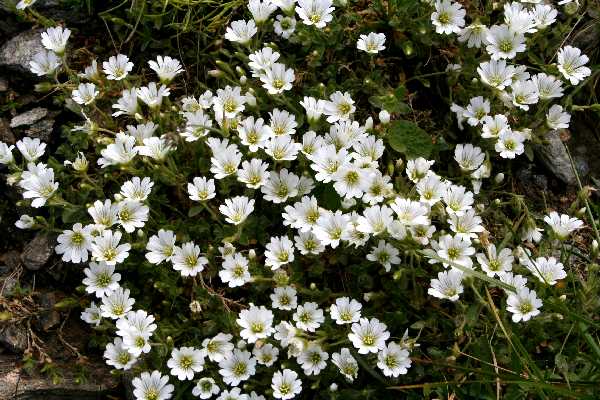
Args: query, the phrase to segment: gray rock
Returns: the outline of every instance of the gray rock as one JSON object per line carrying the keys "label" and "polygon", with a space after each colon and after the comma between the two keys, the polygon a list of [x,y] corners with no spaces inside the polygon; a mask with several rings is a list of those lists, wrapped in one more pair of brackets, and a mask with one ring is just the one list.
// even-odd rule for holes
{"label": "gray rock", "polygon": [[[108,398],[109,394],[117,395],[116,390],[120,384],[118,378],[110,373],[110,369],[102,362],[88,363],[81,365],[75,362],[65,363],[54,362],[55,367],[60,371],[61,379],[55,383],[50,375],[30,374],[24,371],[17,356],[0,355],[0,399],[23,400],[94,400]],[[86,373],[86,380],[80,380],[82,367]]]}
{"label": "gray rock", "polygon": [[531,196],[535,196],[539,193],[544,192],[548,190],[548,180],[546,176],[542,174],[534,173],[534,164],[530,164],[525,167],[519,169],[516,175],[519,180],[524,187],[529,188],[536,189],[531,192]]}
{"label": "gray rock", "polygon": [[48,115],[48,110],[45,108],[37,107],[16,116],[12,118],[10,123],[10,127],[13,128],[21,126],[26,126],[31,125]]}
{"label": "gray rock", "polygon": [[571,166],[571,163],[558,131],[554,130],[547,133],[544,137],[545,144],[535,145],[534,149],[536,154],[546,168],[552,172],[555,176],[563,182],[569,185],[577,185],[576,177]]}
{"label": "gray rock", "polygon": [[0,328],[0,343],[13,353],[22,353],[28,348],[27,331],[24,326],[14,323],[8,323]]}
{"label": "gray rock", "polygon": [[44,30],[41,29],[36,29],[20,33],[7,41],[0,48],[0,66],[5,66],[19,71],[20,72],[29,72],[29,63],[35,54],[43,50],[44,49],[41,43],[40,33]]}
{"label": "gray rock", "polygon": [[44,119],[35,123],[29,128],[25,130],[25,135],[34,138],[38,138],[42,141],[47,142],[49,141],[53,130],[55,121],[52,119]]}
{"label": "gray rock", "polygon": [[55,239],[46,234],[38,233],[33,240],[26,244],[21,255],[21,259],[25,267],[30,270],[36,271],[42,268],[49,260],[54,252]]}
{"label": "gray rock", "polygon": [[42,330],[47,331],[56,326],[60,323],[60,315],[54,308],[56,301],[56,296],[54,292],[45,292],[40,295],[40,299],[39,301],[40,305],[44,310],[41,314],[39,320]]}
{"label": "gray rock", "polygon": [[0,119],[0,141],[4,142],[8,144],[14,144],[15,142],[15,137],[10,128],[10,124],[7,119],[1,118]]}

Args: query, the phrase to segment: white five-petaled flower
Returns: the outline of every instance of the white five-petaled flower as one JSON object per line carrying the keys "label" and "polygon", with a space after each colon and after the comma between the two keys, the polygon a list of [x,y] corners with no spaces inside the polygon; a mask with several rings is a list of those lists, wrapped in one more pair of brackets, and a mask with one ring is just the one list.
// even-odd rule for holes
{"label": "white five-petaled flower", "polygon": [[192,347],[182,347],[173,349],[171,353],[171,357],[167,362],[167,366],[171,369],[170,373],[175,376],[180,380],[192,380],[196,372],[201,372],[204,368],[204,357],[201,351]]}
{"label": "white five-petaled flower", "polygon": [[87,261],[89,253],[91,249],[92,238],[91,233],[93,226],[91,225],[83,226],[80,222],[73,225],[72,230],[65,230],[57,239],[58,244],[55,248],[57,254],[62,254],[62,260],[68,262],[78,263]]}
{"label": "white five-petaled flower", "polygon": [[173,256],[171,257],[171,261],[173,264],[173,269],[181,272],[181,275],[185,277],[190,276],[195,276],[204,269],[205,265],[208,265],[208,260],[204,257],[200,255],[201,253],[200,247],[192,242],[186,242],[180,247],[175,247]]}
{"label": "white five-petaled flower", "polygon": [[287,400],[296,397],[302,390],[302,381],[298,379],[298,375],[296,372],[289,369],[283,369],[282,371],[278,371],[274,373],[272,378],[271,387],[273,390],[273,397],[277,399]]}
{"label": "white five-petaled flower", "polygon": [[124,79],[133,68],[134,64],[130,62],[128,56],[121,54],[116,55],[118,56],[112,56],[106,61],[102,64],[104,72],[109,80],[120,80]]}
{"label": "white five-petaled flower", "polygon": [[431,20],[435,28],[437,33],[443,34],[460,33],[465,23],[465,19],[464,19],[466,12],[460,3],[454,3],[449,0],[442,0],[440,1],[436,1],[435,6],[435,10],[431,15]]}
{"label": "white five-petaled flower", "polygon": [[150,60],[148,63],[150,67],[158,76],[161,82],[167,84],[179,73],[183,72],[183,68],[178,60],[167,56],[157,56],[156,61]]}
{"label": "white five-petaled flower", "polygon": [[46,31],[41,33],[42,40],[42,44],[46,49],[54,52],[59,55],[63,54],[65,50],[67,42],[70,36],[71,32],[69,29],[58,26],[59,27],[48,28]]}
{"label": "white five-petaled flower", "polygon": [[83,105],[88,105],[94,102],[99,93],[96,89],[96,86],[92,83],[80,83],[77,89],[72,91],[72,99],[77,103]]}
{"label": "white five-petaled flower", "polygon": [[298,0],[295,10],[298,15],[302,20],[305,25],[313,25],[318,28],[322,28],[333,19],[332,13],[335,9],[331,0]]}
{"label": "white five-petaled flower", "polygon": [[591,69],[585,66],[590,59],[578,48],[570,46],[566,46],[558,51],[557,62],[558,60],[558,68],[561,73],[572,85],[576,85],[581,81],[591,75]]}
{"label": "white five-petaled flower", "polygon": [[352,324],[351,329],[352,333],[348,333],[348,337],[356,349],[357,348],[360,354],[376,353],[385,348],[385,342],[391,336],[386,325],[375,318],[370,319],[362,318],[357,322]]}
{"label": "white five-petaled flower", "polygon": [[238,225],[244,222],[247,218],[254,210],[254,199],[250,199],[245,196],[237,196],[230,199],[226,199],[224,204],[219,207],[219,211],[226,216],[226,221],[235,225]]}
{"label": "white five-petaled flower", "polygon": [[103,296],[108,295],[118,288],[121,277],[120,273],[115,273],[115,265],[109,265],[104,262],[94,263],[96,262],[90,262],[89,267],[83,270],[86,276],[83,280],[83,283],[86,287],[86,292],[95,294],[97,298],[102,298]]}
{"label": "white five-petaled flower", "polygon": [[174,390],[174,386],[168,383],[168,376],[164,376],[158,371],[152,371],[152,373],[146,372],[142,372],[139,377],[134,378],[132,381],[134,397],[135,396],[137,400],[166,400],[171,398],[171,395]]}
{"label": "white five-petaled flower", "polygon": [[525,287],[518,287],[516,293],[510,292],[507,299],[507,310],[513,314],[512,317],[513,322],[526,321],[540,314],[539,308],[543,305],[542,301],[537,296],[536,292]]}
{"label": "white five-petaled flower", "polygon": [[442,271],[438,273],[437,278],[432,279],[428,290],[428,294],[441,299],[447,299],[455,302],[463,291],[462,281],[463,277],[463,273],[455,269],[451,269],[446,271]]}
{"label": "white five-petaled flower", "polygon": [[358,49],[366,52],[372,54],[376,54],[385,49],[384,45],[386,38],[384,33],[380,33],[371,32],[367,35],[362,34],[358,40],[356,45]]}
{"label": "white five-petaled flower", "polygon": [[239,317],[236,321],[241,328],[240,336],[249,343],[254,343],[260,339],[264,339],[270,336],[274,333],[273,322],[274,317],[273,312],[263,306],[257,307],[258,306],[251,305],[249,309],[240,311]]}

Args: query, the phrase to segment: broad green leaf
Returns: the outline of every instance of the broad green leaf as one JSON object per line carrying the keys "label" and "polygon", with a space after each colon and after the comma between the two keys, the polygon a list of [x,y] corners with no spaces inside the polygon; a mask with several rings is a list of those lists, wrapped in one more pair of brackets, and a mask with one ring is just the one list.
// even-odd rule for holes
{"label": "broad green leaf", "polygon": [[426,158],[430,156],[434,147],[432,140],[430,135],[411,121],[403,120],[398,120],[390,123],[388,137],[389,145],[395,150],[405,155],[409,158],[413,158],[422,157]]}

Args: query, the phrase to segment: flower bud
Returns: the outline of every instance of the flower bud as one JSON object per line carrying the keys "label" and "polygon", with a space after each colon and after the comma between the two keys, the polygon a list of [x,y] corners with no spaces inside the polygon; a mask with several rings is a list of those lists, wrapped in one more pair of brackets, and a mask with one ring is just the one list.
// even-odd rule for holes
{"label": "flower bud", "polygon": [[373,121],[372,117],[368,117],[366,121],[365,122],[365,129],[368,130],[372,129],[373,127]]}
{"label": "flower bud", "polygon": [[247,77],[244,75],[242,75],[239,79],[241,85],[246,85],[247,81]]}
{"label": "flower bud", "polygon": [[310,284],[310,289],[312,290],[316,290],[317,288],[316,284],[314,282]]}
{"label": "flower bud", "polygon": [[583,207],[581,208],[576,212],[577,216],[581,217],[584,216],[587,210],[586,207]]}
{"label": "flower bud", "polygon": [[254,260],[256,257],[256,251],[254,249],[250,249],[248,253],[248,256],[250,260]]}
{"label": "flower bud", "polygon": [[197,314],[201,312],[202,311],[201,304],[196,300],[192,300],[194,301],[190,302],[189,307],[191,312]]}
{"label": "flower bud", "polygon": [[213,69],[208,71],[209,76],[213,77],[218,78],[223,76],[223,72],[222,71],[217,69]]}
{"label": "flower bud", "polygon": [[382,124],[388,124],[390,121],[390,115],[388,111],[386,110],[381,110],[379,113],[379,118]]}
{"label": "flower bud", "polygon": [[336,383],[332,383],[329,388],[330,391],[332,392],[336,392],[338,389],[338,385]]}
{"label": "flower bud", "polygon": [[498,184],[502,183],[503,182],[505,177],[503,173],[498,173],[494,178],[495,183]]}

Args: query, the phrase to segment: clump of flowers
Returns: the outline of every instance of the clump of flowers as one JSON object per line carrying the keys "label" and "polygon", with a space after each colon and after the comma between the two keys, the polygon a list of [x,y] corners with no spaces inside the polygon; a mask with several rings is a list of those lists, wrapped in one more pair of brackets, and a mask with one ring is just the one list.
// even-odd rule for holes
{"label": "clump of flowers", "polygon": [[[459,69],[460,74],[478,74],[481,95],[453,107],[459,122],[480,133],[474,143],[457,144],[453,150],[457,169],[466,180],[439,174],[434,161],[420,156],[406,160],[405,171],[395,176],[383,162],[391,113],[378,113],[382,124],[375,127],[372,119],[358,120],[355,115],[366,115],[350,91],[333,90],[320,96],[304,92],[288,55],[255,39],[273,24],[275,33],[286,40],[302,29],[323,30],[335,17],[336,8],[327,0],[278,1],[252,0],[247,6],[252,19],[232,21],[224,37],[240,53],[239,78],[231,66],[218,71],[227,76],[226,84],[195,96],[175,98],[172,83],[185,71],[179,60],[166,55],[147,62],[157,81],[143,82],[127,55],[119,54],[102,61],[100,70],[96,61],[64,84],[86,122],[72,131],[94,147],[94,151],[52,166],[41,162],[46,153],[45,143],[25,138],[14,147],[0,143],[0,161],[11,169],[11,179],[35,208],[60,206],[78,210],[74,224],[63,228],[55,251],[67,262],[85,264],[83,284],[94,299],[81,318],[114,334],[103,356],[114,369],[135,371],[134,394],[137,399],[168,399],[184,387],[177,381],[194,381],[186,396],[226,399],[294,398],[313,385],[330,386],[314,378],[328,370],[336,371],[338,381],[352,382],[369,367],[392,379],[410,373],[417,339],[399,335],[398,324],[386,322],[386,310],[366,308],[370,294],[312,296],[316,286],[302,279],[314,259],[352,253],[389,281],[415,257],[428,259],[429,293],[435,299],[458,302],[474,278],[504,289],[504,306],[514,322],[525,322],[543,313],[544,295],[552,296],[550,287],[567,276],[563,264],[550,254],[535,254],[528,248],[510,249],[499,237],[486,244],[489,233],[478,194],[491,175],[491,157],[513,158],[525,152],[525,147],[547,130],[527,115],[547,115],[547,129],[568,127],[569,115],[557,102],[564,92],[590,75],[585,54],[569,45],[558,50],[556,65],[548,64],[534,74],[516,60],[526,49],[527,36],[551,26],[558,10],[544,4],[505,3],[503,22],[488,27],[475,21],[465,27],[468,16],[459,2],[438,1],[430,18],[438,34],[454,34],[470,48],[481,48],[481,63],[471,71]],[[58,77],[67,60],[64,54],[70,31],[57,26],[42,34],[43,52],[35,56],[30,67],[36,74]],[[166,299],[190,298],[190,316],[177,322],[189,326],[189,333],[169,337],[174,328],[153,315],[152,304],[140,305],[136,299],[147,289]],[[582,220],[553,212],[543,218],[560,244],[584,225]],[[386,51],[386,36],[372,31],[359,37],[355,48],[372,56]],[[63,195],[63,186],[76,183],[87,188],[89,206],[70,203]],[[531,216],[518,230],[528,242],[538,242],[543,234]],[[221,317],[195,326],[205,307],[220,307]],[[160,277],[152,286],[127,279],[133,273]],[[21,228],[33,228],[32,217],[24,216],[16,223]],[[267,233],[260,229],[271,217],[278,228]],[[103,187],[94,184],[93,175],[105,175]],[[347,266],[340,262],[331,267],[343,271]],[[68,184],[55,179],[56,169]],[[111,117],[101,108],[113,110]]]}

